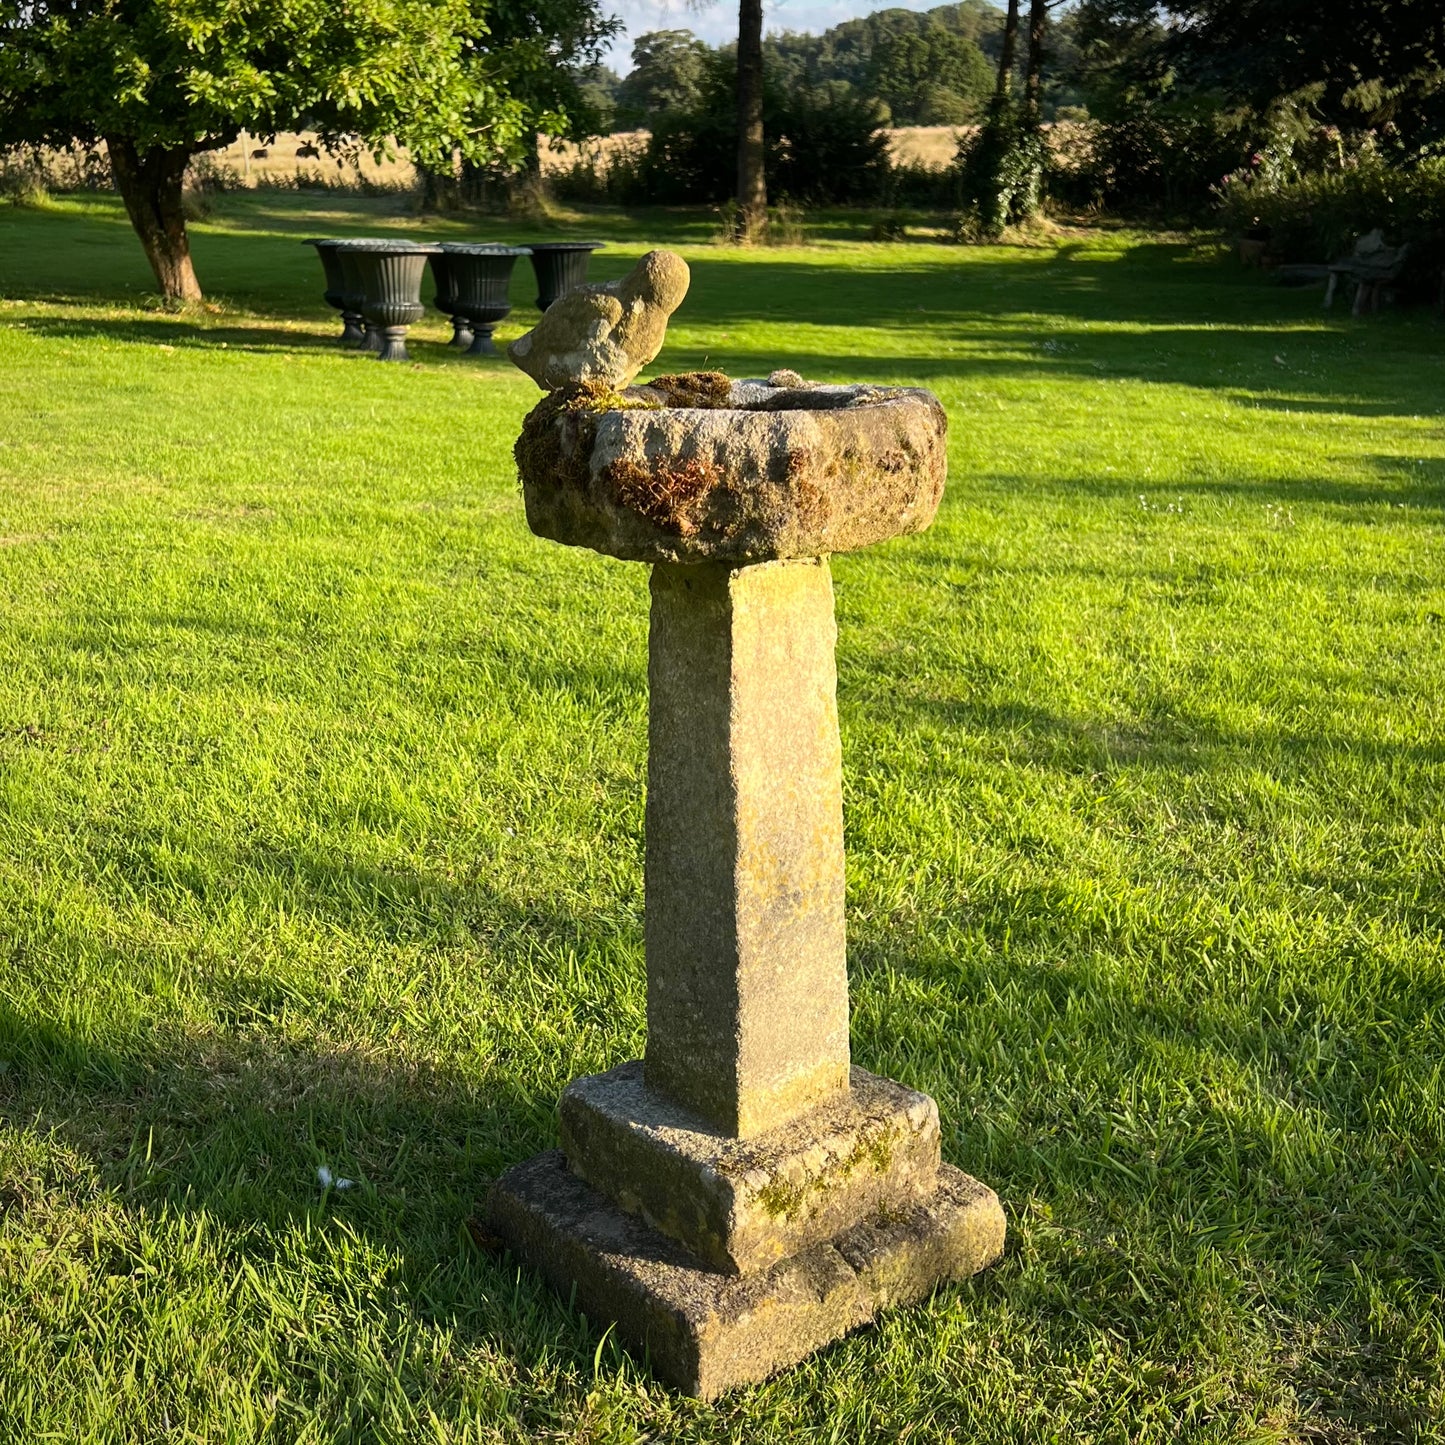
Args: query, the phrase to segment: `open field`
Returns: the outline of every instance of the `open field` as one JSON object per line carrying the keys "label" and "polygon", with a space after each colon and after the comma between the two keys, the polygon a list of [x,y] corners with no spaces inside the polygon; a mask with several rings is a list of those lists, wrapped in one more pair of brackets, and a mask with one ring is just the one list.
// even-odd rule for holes
{"label": "open field", "polygon": [[[308,150],[317,146],[315,133],[283,133],[266,143],[244,134],[230,145],[201,155],[192,174],[224,172],[229,186],[286,189],[323,183],[335,187],[401,189],[415,185],[417,175],[403,147],[379,160],[365,153],[345,163],[323,153],[313,157]],[[942,170],[953,162],[960,132],[956,126],[894,128],[886,132],[894,162],[919,163]],[[588,154],[605,163],[616,150],[646,145],[648,132],[642,129],[605,136],[582,145],[565,142],[550,143],[541,150],[543,174],[552,174],[571,167],[581,155]],[[63,179],[74,171],[74,163],[65,152],[45,151],[47,161]],[[104,155],[103,143],[97,149]]]}
{"label": "open field", "polygon": [[[748,253],[708,246],[706,215],[581,216],[575,232],[607,238],[593,274],[617,275],[649,244],[677,243],[694,269],[663,363],[933,386],[951,415],[950,492],[930,533],[836,560],[856,1061],[938,1097],[948,1158],[997,1187],[1010,1217],[1010,1251],[996,1269],[713,1408],[668,1395],[603,1334],[468,1229],[489,1178],[554,1140],[553,1103],[567,1078],[636,1055],[642,1042],[641,876],[646,598],[644,570],[538,541],[526,532],[508,449],[536,389],[516,371],[447,354],[439,317],[419,328],[411,368],[337,351],[309,234],[470,235],[460,222],[418,226],[390,203],[226,195],[193,242],[211,310],[165,313],[113,196],[0,215],[0,1440],[123,1441],[1356,1442],[1445,1440],[1445,964],[1445,332],[1428,315],[1322,316],[1318,292],[1281,290],[1190,239],[1083,230],[1031,249],[856,244],[845,219],[820,218],[817,247]],[[518,270],[511,337],[532,319],[530,275]],[[320,1191],[320,1165],[358,1185]]]}

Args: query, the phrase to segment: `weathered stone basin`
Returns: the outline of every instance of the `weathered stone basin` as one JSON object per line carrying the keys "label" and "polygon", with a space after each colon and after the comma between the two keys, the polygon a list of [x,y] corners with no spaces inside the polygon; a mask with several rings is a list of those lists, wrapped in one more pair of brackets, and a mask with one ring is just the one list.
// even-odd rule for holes
{"label": "weathered stone basin", "polygon": [[580,385],[554,392],[529,416],[516,448],[529,525],[539,535],[632,561],[738,564],[823,556],[923,530],[932,522],[942,496],[946,472],[946,416],[937,399],[925,389],[805,384],[794,377],[733,381],[713,373],[694,373],[616,391]]}

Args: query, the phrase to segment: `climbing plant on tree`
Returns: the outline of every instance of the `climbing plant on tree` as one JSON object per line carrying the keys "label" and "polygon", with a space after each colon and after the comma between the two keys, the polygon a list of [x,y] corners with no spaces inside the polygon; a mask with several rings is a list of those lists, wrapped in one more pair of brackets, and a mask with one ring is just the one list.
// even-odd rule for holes
{"label": "climbing plant on tree", "polygon": [[524,108],[500,84],[471,44],[484,28],[467,0],[275,0],[0,0],[0,145],[105,141],[116,185],[164,296],[177,300],[199,300],[202,293],[193,268],[182,202],[182,179],[193,156],[232,143],[242,129],[262,137],[307,126],[335,153],[380,150],[395,138],[421,159],[462,155],[478,159],[516,149]]}
{"label": "climbing plant on tree", "polygon": [[1058,7],[1062,0],[1029,0],[1026,37],[1026,59],[1022,102],[1015,96],[1014,85],[1021,20],[1021,0],[1008,0],[995,88],[983,125],[977,135],[961,142],[959,160],[963,203],[984,235],[995,238],[1009,224],[1035,217],[1041,205],[1047,149],[1043,128],[1042,95],[1044,54],[1050,10]]}

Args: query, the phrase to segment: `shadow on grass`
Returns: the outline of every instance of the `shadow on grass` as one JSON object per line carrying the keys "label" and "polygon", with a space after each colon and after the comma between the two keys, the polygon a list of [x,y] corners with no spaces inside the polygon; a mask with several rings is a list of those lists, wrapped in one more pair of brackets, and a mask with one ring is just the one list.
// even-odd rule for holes
{"label": "shadow on grass", "polygon": [[[395,1297],[410,1314],[473,1339],[488,1339],[528,1370],[547,1360],[590,1367],[600,1331],[535,1278],[521,1274],[480,1223],[486,1189],[507,1166],[555,1145],[555,1106],[560,1087],[527,1034],[501,1031],[491,1065],[475,1075],[378,1047],[317,1041],[296,1024],[313,1001],[288,982],[238,965],[214,990],[213,1027],[185,1028],[147,1021],[124,1030],[44,1019],[0,997],[0,1124],[61,1143],[87,1160],[108,1192],[137,1220],[203,1214],[226,1232],[228,1251],[268,1265],[301,1238],[362,1236],[400,1260]],[[270,869],[300,891],[302,911],[349,922],[366,913],[382,937],[400,912],[439,909],[488,914],[486,970],[536,974],[539,953],[554,955],[581,941],[606,946],[606,929],[565,913],[510,905],[483,888],[457,889],[434,880],[300,855],[270,857]],[[167,966],[136,949],[115,949],[113,967],[141,977]],[[31,1205],[23,1176],[0,1188],[0,1213]],[[350,1186],[323,1188],[317,1170],[323,1167]],[[134,1263],[117,1258],[113,1273]]]}
{"label": "shadow on grass", "polygon": [[[1411,316],[1374,317],[1368,325],[1320,315],[1314,303],[1208,258],[1193,241],[1112,242],[1107,247],[1070,243],[1058,248],[879,253],[880,261],[807,252],[695,254],[684,324],[717,334],[704,349],[676,336],[667,355],[669,366],[721,365],[735,374],[767,374],[781,362],[818,378],[890,381],[1042,376],[1167,382],[1224,392],[1241,405],[1376,417],[1438,411],[1435,386],[1406,359],[1412,351],[1433,367],[1438,329]],[[263,322],[316,316],[314,336],[285,329],[78,316],[56,320],[54,333],[267,349],[328,345],[334,322],[320,304],[321,276],[314,254],[297,240],[319,229],[345,235],[378,230],[379,217],[361,206],[323,204],[320,217],[305,208],[248,203],[229,229],[197,227],[194,250],[208,293],[245,307]],[[8,247],[0,235],[0,289],[54,305],[135,304],[150,284],[140,251],[118,209],[76,215],[42,213],[25,218],[45,242],[20,234]],[[808,351],[805,336],[783,354],[730,346],[729,327],[767,323],[829,329],[839,346]],[[525,226],[408,220],[380,217],[395,234],[471,233],[525,241]],[[905,354],[885,356],[848,342],[853,328],[895,331],[908,338]],[[515,273],[513,322],[533,319],[534,280],[523,266]],[[630,257],[604,250],[593,259],[594,279],[622,274]],[[1390,351],[1396,366],[1351,365],[1360,346]],[[655,241],[637,220],[615,242],[626,252]],[[1291,394],[1257,400],[1247,388]]]}
{"label": "shadow on grass", "polygon": [[[1029,477],[1027,495],[1031,503],[1044,496],[1062,504],[1086,498],[1117,502],[1135,513],[1142,498],[1161,509],[1172,502],[1284,507],[1308,503],[1347,509],[1365,505],[1445,513],[1445,459],[1351,454],[1350,464],[1377,473],[1367,480],[1334,480],[1311,476],[1240,480],[1184,477],[1163,481],[1139,478],[1103,479],[1096,476],[1069,477],[1051,481]],[[1230,569],[1203,564],[1192,573],[1161,563],[1154,567],[1136,561],[1129,569],[1130,578],[1165,583],[1187,596],[1189,589],[1228,578]],[[965,562],[952,535],[926,533],[909,543],[908,565],[924,569],[933,566],[945,574]],[[1117,565],[1051,563],[1036,570],[1047,575],[1066,573],[1102,578],[1119,578]],[[972,479],[1006,494],[1018,494],[1019,479],[1011,473],[985,473]],[[1385,590],[1419,591],[1420,582],[1405,575],[1381,580]],[[1009,563],[1010,573],[1031,571],[1027,564]],[[1271,564],[1288,572],[1290,562]]]}
{"label": "shadow on grass", "polygon": [[[1445,1201],[1437,1170],[1439,1049],[1420,1050],[1426,1020],[1445,1008],[1445,984],[1424,969],[1361,968],[1361,1001],[1344,1011],[1338,991],[1260,975],[1241,997],[1202,983],[1182,1000],[1173,989],[1158,998],[1106,955],[1128,953],[1122,940],[1098,939],[1091,962],[1076,929],[1065,948],[1049,949],[1074,900],[1027,888],[1019,896],[980,899],[980,906],[1009,912],[1013,940],[1006,957],[964,970],[949,959],[911,960],[880,935],[854,943],[853,972],[864,988],[889,986],[911,970],[955,996],[934,1016],[882,1017],[882,1029],[908,1041],[882,1050],[914,1061],[937,1041],[977,1032],[986,1006],[988,1037],[937,1091],[945,1129],[945,1155],[994,1184],[1010,1209],[1016,1251],[973,1288],[999,1294],[1036,1337],[1125,1340],[1208,1374],[1219,1365],[1209,1333],[1269,1317],[1281,1336],[1301,1343],[1288,1373],[1291,1388],[1352,1427],[1420,1428],[1433,1417],[1429,1393],[1419,1385],[1438,1371],[1429,1319],[1445,1273],[1436,1221]],[[1372,1303],[1382,1290],[1399,1305],[1382,1318]]]}
{"label": "shadow on grass", "polygon": [[[1440,1257],[1428,1233],[1444,1202],[1396,1131],[1370,1130],[1370,1083],[1357,1066],[1381,1055],[1378,1044],[1360,1051],[1382,1019],[1420,1017],[1445,1005],[1439,980],[1399,973],[1339,1036],[1329,1075],[1308,1077],[1299,1061],[1328,1006],[1263,979],[1241,1009],[1204,994],[1186,1010],[1151,1000],[1087,960],[1088,940],[1071,935],[1067,901],[1042,888],[980,901],[980,911],[1009,920],[1014,946],[1056,941],[1063,964],[1015,963],[1000,954],[965,977],[950,976],[945,1014],[890,1018],[889,982],[897,975],[935,976],[938,962],[881,930],[858,929],[852,951],[857,985],[884,1020],[856,1031],[860,1062],[888,1055],[899,1032],[951,1118],[980,1138],[971,1099],[949,1060],[960,1039],[1002,1053],[989,1085],[1010,1117],[965,1164],[1014,1201],[1055,1199],[1060,1225],[1023,1224],[1027,1248],[967,1288],[976,1308],[1006,1308],[1015,1325],[1085,1354],[1099,1336],[1173,1347],[1186,1360],[1199,1348],[1186,1299],[1201,1275],[1219,1281],[1218,1258],[1238,1259],[1223,1281],[1232,1309],[1286,1317],[1305,1335],[1327,1320],[1346,1340],[1299,1370],[1353,1396],[1338,1408],[1357,1423],[1414,1408],[1393,1379],[1365,1380],[1355,1348],[1365,1327],[1356,1266],[1363,1250],[1390,1258],[1393,1279],[1422,1287],[1438,1277]],[[0,1117],[77,1149],[132,1214],[206,1214],[226,1229],[228,1250],[270,1264],[284,1234],[363,1235],[400,1259],[387,1306],[496,1347],[529,1372],[550,1358],[585,1376],[602,1332],[494,1249],[472,1223],[488,1179],[554,1141],[553,1108],[569,1060],[541,1058],[524,1025],[498,1029],[492,1063],[479,1075],[406,1057],[404,1047],[324,1047],[296,1028],[314,1003],[277,978],[239,965],[216,986],[214,1029],[198,1032],[143,1026],[103,1044],[81,1029],[0,1004]],[[300,911],[389,940],[403,933],[437,934],[458,924],[482,945],[486,972],[536,976],[540,958],[615,948],[617,926],[549,904],[516,904],[489,887],[364,866],[339,855],[258,852],[235,871],[261,890],[282,883]],[[1119,1125],[1116,1099],[1156,1072],[1161,1049],[1198,1094],[1145,1118],[1158,1138]],[[1265,1104],[1293,1097],[1312,1127],[1281,1172],[1279,1139],[1249,1091],[1221,1085],[1242,1069],[1254,1069]],[[346,1192],[318,1188],[320,1165],[359,1181]],[[980,1020],[990,970],[1008,996]],[[159,965],[135,952],[115,964],[142,978]],[[1079,1060],[1073,1085],[1058,1087],[1059,1060]],[[1339,1168],[1341,1140],[1355,1138],[1352,1170]],[[1400,1370],[1416,1367],[1417,1344],[1400,1344]],[[134,1267],[118,1245],[112,1272]],[[26,1208],[23,1189],[5,1207]]]}
{"label": "shadow on grass", "polygon": [[[180,317],[158,319],[93,317],[81,314],[55,317],[28,317],[12,323],[13,327],[39,336],[69,340],[91,341],[99,339],[123,343],[264,353],[321,350],[345,352],[339,341],[339,333],[327,334],[318,323],[315,331],[259,325],[228,325],[189,321]],[[355,352],[362,359],[370,359],[364,352]]]}

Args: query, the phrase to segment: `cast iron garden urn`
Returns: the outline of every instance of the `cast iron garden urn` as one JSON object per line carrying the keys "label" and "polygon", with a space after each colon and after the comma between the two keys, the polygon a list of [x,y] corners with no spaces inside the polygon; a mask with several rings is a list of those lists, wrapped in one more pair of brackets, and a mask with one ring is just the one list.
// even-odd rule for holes
{"label": "cast iron garden urn", "polygon": [[369,333],[380,340],[378,359],[382,361],[408,361],[404,338],[408,329],[426,314],[420,296],[422,279],[428,259],[440,247],[407,241],[343,243],[341,253],[352,257],[357,266],[365,299],[363,310]]}
{"label": "cast iron garden urn", "polygon": [[830,555],[924,530],[940,505],[946,473],[946,418],[938,399],[922,388],[810,384],[790,371],[738,382],[716,372],[667,375],[630,385],[656,353],[689,276],[680,257],[653,251],[626,278],[565,295],[508,354],[549,393],[526,419],[515,450],[529,524],[537,535],[651,566],[644,895],[647,1043],[642,1057],[568,1084],[560,1103],[560,1148],[515,1165],[491,1189],[487,1214],[495,1233],[602,1327],[606,1322],[665,1379],[704,1398],[768,1376],[876,1317],[990,1265],[1002,1254],[1006,1221],[995,1193],[941,1158],[940,1112],[930,1096],[852,1064],[846,962],[843,813]]}
{"label": "cast iron garden urn", "polygon": [[395,242],[374,238],[346,238],[337,242],[334,251],[343,279],[343,299],[347,309],[354,311],[360,320],[360,339],[351,343],[354,347],[374,352],[380,349],[381,337],[365,319],[365,277],[359,254],[370,249],[391,247]]}
{"label": "cast iron garden urn", "polygon": [[329,305],[341,312],[344,329],[340,338],[342,344],[351,347],[359,347],[364,339],[359,295],[348,291],[337,250],[341,243],[339,239],[312,238],[302,243],[315,248],[323,266],[326,287],[324,298]]}
{"label": "cast iron garden urn", "polygon": [[454,318],[463,318],[473,336],[467,355],[497,355],[492,335],[495,328],[510,312],[509,286],[517,257],[529,254],[528,248],[483,244],[443,243],[442,250],[452,278]]}
{"label": "cast iron garden urn", "polygon": [[564,242],[560,243],[528,243],[538,287],[537,308],[545,313],[560,296],[586,283],[591,252],[604,246],[599,242]]}
{"label": "cast iron garden urn", "polygon": [[464,351],[472,345],[473,336],[466,318],[457,313],[455,307],[455,284],[453,268],[447,253],[448,247],[444,242],[440,250],[429,258],[435,289],[433,306],[451,320],[453,327],[453,335],[448,345]]}

